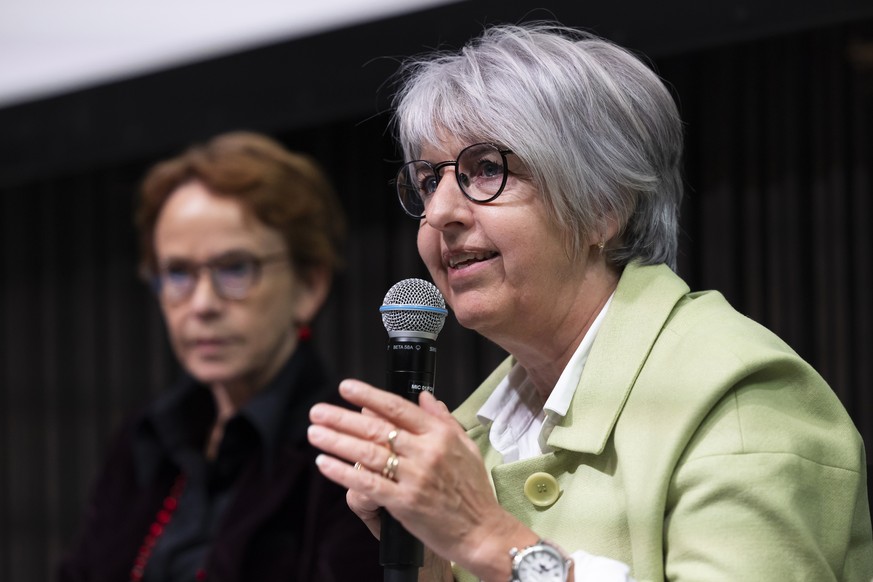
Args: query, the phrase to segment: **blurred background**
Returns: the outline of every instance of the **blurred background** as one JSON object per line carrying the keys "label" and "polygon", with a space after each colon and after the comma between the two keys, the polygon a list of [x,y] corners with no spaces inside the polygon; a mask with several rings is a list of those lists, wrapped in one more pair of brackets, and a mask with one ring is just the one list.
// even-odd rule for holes
{"label": "blurred background", "polygon": [[[870,450],[873,442],[873,3],[868,0],[597,2],[558,0],[547,2],[407,0],[249,0],[245,3],[155,0],[140,6],[102,0],[6,0],[0,12],[0,581],[51,580],[54,565],[74,534],[109,437],[123,415],[165,389],[177,372],[155,302],[136,274],[137,253],[132,214],[138,181],[151,163],[220,132],[239,128],[261,131],[320,160],[335,182],[352,222],[346,267],[314,329],[314,342],[342,375],[382,382],[386,335],[377,311],[388,288],[399,279],[426,275],[415,250],[415,222],[403,216],[388,184],[400,160],[388,130],[392,75],[402,58],[436,48],[458,48],[486,24],[551,19],[593,31],[645,55],[674,92],[687,128],[687,195],[683,208],[679,273],[696,289],[718,288],[742,312],[773,329],[824,375],[853,417]],[[454,407],[504,355],[450,319],[439,339],[437,394]]]}

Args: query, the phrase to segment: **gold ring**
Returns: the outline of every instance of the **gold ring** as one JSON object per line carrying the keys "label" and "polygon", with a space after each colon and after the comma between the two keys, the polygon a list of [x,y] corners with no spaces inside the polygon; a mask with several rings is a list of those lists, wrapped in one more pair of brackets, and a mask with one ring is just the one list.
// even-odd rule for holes
{"label": "gold ring", "polygon": [[396,454],[395,445],[395,440],[398,435],[398,429],[392,429],[388,434],[387,438],[387,442],[390,450],[392,454]]}
{"label": "gold ring", "polygon": [[382,477],[386,478],[393,481],[395,480],[396,473],[399,463],[399,459],[397,455],[393,453],[391,453],[388,458],[384,467],[381,473]]}
{"label": "gold ring", "polygon": [[361,462],[356,462],[354,465],[354,469],[356,470],[360,470],[362,467],[362,466]]}

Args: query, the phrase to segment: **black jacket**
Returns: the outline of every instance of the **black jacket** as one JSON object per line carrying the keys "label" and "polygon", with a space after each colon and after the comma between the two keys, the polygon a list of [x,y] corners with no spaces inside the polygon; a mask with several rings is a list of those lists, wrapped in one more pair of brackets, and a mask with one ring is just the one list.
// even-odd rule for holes
{"label": "black jacket", "polygon": [[[318,452],[307,443],[308,407],[319,401],[338,401],[336,384],[330,382],[312,347],[303,341],[277,379],[293,383],[293,397],[287,399],[278,438],[269,459],[262,454],[251,455],[242,469],[205,561],[206,580],[218,582],[325,581],[382,581],[378,542],[346,505],[345,490],[321,476],[313,461]],[[91,497],[83,527],[72,550],[60,564],[58,580],[62,582],[126,582],[144,538],[179,470],[169,457],[162,457],[143,483],[141,457],[135,450],[136,435],[145,420],[140,414],[127,422],[117,435]]]}

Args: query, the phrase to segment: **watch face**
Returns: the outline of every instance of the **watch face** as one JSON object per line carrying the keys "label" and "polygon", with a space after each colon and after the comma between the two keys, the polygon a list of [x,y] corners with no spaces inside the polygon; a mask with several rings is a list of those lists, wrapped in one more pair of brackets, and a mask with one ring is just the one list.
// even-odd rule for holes
{"label": "watch face", "polygon": [[517,569],[517,579],[523,582],[565,582],[566,578],[564,558],[556,551],[551,548],[542,546],[536,546],[529,549],[520,559]]}

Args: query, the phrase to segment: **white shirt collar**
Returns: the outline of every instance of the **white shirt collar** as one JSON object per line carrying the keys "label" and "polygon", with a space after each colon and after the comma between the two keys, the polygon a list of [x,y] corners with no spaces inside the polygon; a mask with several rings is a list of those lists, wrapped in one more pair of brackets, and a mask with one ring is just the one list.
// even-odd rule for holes
{"label": "white shirt collar", "polygon": [[595,338],[613,298],[612,294],[595,319],[562,372],[553,390],[544,404],[536,391],[525,370],[517,363],[498,385],[476,414],[482,425],[491,424],[489,436],[492,446],[503,455],[505,462],[529,458],[550,450],[546,442],[551,431],[566,415],[568,410]]}

